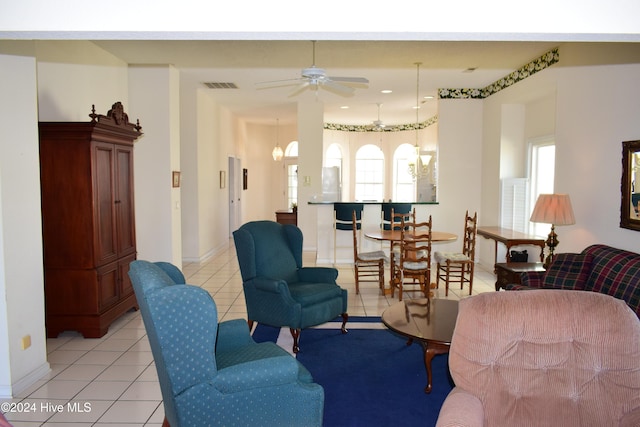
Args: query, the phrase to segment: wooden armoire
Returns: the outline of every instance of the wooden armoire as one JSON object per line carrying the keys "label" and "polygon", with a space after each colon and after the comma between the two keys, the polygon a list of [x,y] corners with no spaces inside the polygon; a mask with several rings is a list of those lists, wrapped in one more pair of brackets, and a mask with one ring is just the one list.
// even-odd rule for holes
{"label": "wooden armoire", "polygon": [[133,179],[133,142],[142,135],[140,125],[130,123],[121,103],[117,101],[105,116],[96,114],[94,106],[87,122],[39,122],[45,289],[46,324],[47,337],[56,337],[61,332],[67,330],[79,331],[84,337],[95,338],[103,336],[113,321],[132,308],[138,307],[128,274],[129,265],[136,257]]}

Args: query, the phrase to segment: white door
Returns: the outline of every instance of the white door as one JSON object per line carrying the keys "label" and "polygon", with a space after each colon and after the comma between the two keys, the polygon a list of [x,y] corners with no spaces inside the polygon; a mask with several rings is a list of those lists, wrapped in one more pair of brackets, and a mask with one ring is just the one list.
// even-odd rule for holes
{"label": "white door", "polygon": [[228,180],[229,212],[229,237],[231,237],[231,233],[241,226],[241,194],[242,188],[241,184],[242,180],[241,160],[230,156],[228,159],[228,168],[229,172]]}

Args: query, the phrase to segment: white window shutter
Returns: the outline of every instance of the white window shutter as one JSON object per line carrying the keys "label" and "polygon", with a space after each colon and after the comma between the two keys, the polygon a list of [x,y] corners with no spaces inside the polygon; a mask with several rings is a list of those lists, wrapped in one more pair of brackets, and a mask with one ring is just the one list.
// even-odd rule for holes
{"label": "white window shutter", "polygon": [[529,211],[529,187],[527,178],[510,178],[501,180],[501,198],[500,223],[501,227],[506,228],[525,233],[527,233],[528,221],[527,215]]}

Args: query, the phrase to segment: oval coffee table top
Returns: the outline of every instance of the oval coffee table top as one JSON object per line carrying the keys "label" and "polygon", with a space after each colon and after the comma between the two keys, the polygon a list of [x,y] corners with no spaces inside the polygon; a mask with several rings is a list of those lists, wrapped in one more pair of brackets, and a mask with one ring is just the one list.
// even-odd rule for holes
{"label": "oval coffee table top", "polygon": [[382,313],[381,320],[391,330],[407,337],[422,341],[443,344],[450,344],[452,337],[458,313],[458,301],[442,299],[430,299],[423,298],[419,299],[406,300],[393,304]]}

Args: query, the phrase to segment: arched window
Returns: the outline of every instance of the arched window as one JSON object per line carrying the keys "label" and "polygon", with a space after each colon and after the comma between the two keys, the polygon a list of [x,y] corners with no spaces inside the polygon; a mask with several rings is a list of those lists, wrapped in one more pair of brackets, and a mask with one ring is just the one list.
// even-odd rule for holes
{"label": "arched window", "polygon": [[298,157],[298,141],[291,141],[287,146],[285,150],[285,157]]}
{"label": "arched window", "polygon": [[355,159],[355,200],[360,201],[383,201],[384,197],[384,156],[381,150],[378,146],[371,144],[362,146],[357,152]]}
{"label": "arched window", "polygon": [[393,200],[399,202],[412,202],[416,200],[416,183],[409,171],[409,160],[416,156],[414,146],[408,144],[402,144],[395,150],[394,157],[394,163],[393,178],[394,182],[393,189]]}

